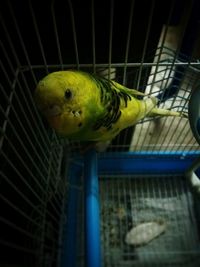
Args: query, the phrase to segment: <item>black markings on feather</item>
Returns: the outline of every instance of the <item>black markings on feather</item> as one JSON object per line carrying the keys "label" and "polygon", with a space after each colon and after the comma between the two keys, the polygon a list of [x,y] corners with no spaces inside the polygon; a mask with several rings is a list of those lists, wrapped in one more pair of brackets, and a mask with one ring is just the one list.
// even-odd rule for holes
{"label": "black markings on feather", "polygon": [[104,96],[102,87],[100,87],[101,93],[101,102],[103,102],[103,98]]}
{"label": "black markings on feather", "polygon": [[105,113],[101,118],[97,120],[93,127],[93,130],[97,130],[101,128],[102,127],[106,127],[108,131],[112,129],[112,124],[117,122],[119,119],[121,115],[120,105],[122,99],[124,102],[126,108],[127,106],[127,102],[131,100],[131,96],[127,93],[121,90],[119,90],[113,82],[107,79],[95,76],[96,75],[91,75],[91,77],[95,82],[100,90],[100,94],[101,96],[100,100],[102,104],[106,107],[105,109]]}
{"label": "black markings on feather", "polygon": [[113,119],[113,123],[118,122],[116,121],[120,118],[121,114],[121,112],[120,110],[118,114],[117,112],[117,115],[115,119],[114,121]]}

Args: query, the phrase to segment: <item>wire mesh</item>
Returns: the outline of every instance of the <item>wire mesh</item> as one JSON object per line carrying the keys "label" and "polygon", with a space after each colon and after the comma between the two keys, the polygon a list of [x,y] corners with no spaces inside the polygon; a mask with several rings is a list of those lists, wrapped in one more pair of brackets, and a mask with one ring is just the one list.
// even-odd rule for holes
{"label": "wire mesh", "polygon": [[[34,90],[39,80],[52,71],[72,68],[88,71],[117,81],[131,88],[135,88],[150,95],[155,96],[171,87],[177,89],[172,97],[159,106],[187,113],[189,96],[198,83],[200,68],[198,49],[199,45],[198,35],[195,36],[196,40],[189,54],[181,46],[188,33],[187,27],[196,8],[196,0],[186,4],[179,1],[166,1],[162,5],[156,1],[129,1],[125,4],[118,1],[84,1],[84,7],[80,6],[80,1],[50,1],[44,4],[29,0],[0,2],[0,25],[1,33],[0,48],[1,52],[0,63],[1,74],[0,89],[0,123],[1,135],[0,140],[1,184],[0,195],[1,203],[0,226],[1,231],[0,246],[0,265],[7,264],[14,266],[59,266],[62,249],[62,228],[67,219],[64,212],[70,186],[68,182],[68,165],[80,151],[82,144],[61,138],[50,128],[38,112],[33,99]],[[105,266],[117,266],[121,264],[144,264],[150,259],[155,263],[161,261],[171,266],[176,263],[184,264],[189,258],[193,260],[196,256],[195,247],[197,243],[196,223],[189,220],[180,221],[182,215],[189,217],[189,211],[192,199],[180,177],[166,177],[152,179],[142,178],[144,189],[139,186],[140,181],[132,177],[101,179],[102,215],[102,238],[104,249],[111,248],[109,255],[105,254]],[[103,147],[104,152],[135,151],[154,151],[159,154],[168,151],[198,152],[200,149],[191,132],[187,118],[163,118],[157,117],[153,119],[146,118],[135,126],[125,130],[111,142]],[[162,249],[158,254],[152,244],[152,252],[145,252],[142,263],[137,259],[137,251],[132,252],[130,247],[124,245],[124,233],[132,223],[140,223],[142,214],[136,211],[147,197],[153,202],[154,197],[164,206],[170,204],[173,209],[177,203],[177,208],[174,219],[164,207],[162,211],[164,218],[170,222],[177,231],[176,235],[172,230],[166,237],[166,246],[161,241]],[[78,258],[80,265],[84,264],[83,241],[84,224],[78,227],[78,237],[82,245]],[[174,255],[171,247],[173,238],[178,241],[178,246],[176,262],[167,262],[167,255]],[[172,47],[169,36],[174,25],[177,38]],[[83,222],[83,208],[78,207],[79,221]],[[190,242],[186,243],[181,231],[187,234]],[[118,232],[113,228],[117,222],[119,227]],[[80,192],[80,207],[82,200],[82,186]],[[193,229],[189,237],[188,230],[191,225]],[[130,215],[135,211],[134,221]],[[105,185],[110,185],[110,192]],[[117,255],[122,262],[117,262]],[[154,215],[147,213],[152,219]],[[112,215],[117,210],[119,214]],[[110,238],[109,229],[112,233]]]}
{"label": "wire mesh", "polygon": [[[174,175],[139,175],[135,176],[131,175],[102,175],[100,179],[101,215],[101,231],[103,262],[104,266],[199,266],[199,251],[198,226],[199,222],[195,216],[195,212],[192,207],[194,205],[192,196],[188,189],[186,184],[182,177]],[[133,228],[143,223],[164,221],[166,225],[165,232],[149,243],[145,245],[137,246],[127,244],[125,240],[126,234]],[[140,235],[145,234],[141,232]]]}
{"label": "wire mesh", "polygon": [[[1,264],[17,264],[21,265],[29,263],[33,266],[54,266],[60,253],[60,236],[63,214],[63,204],[66,197],[67,188],[67,182],[63,175],[62,164],[64,147],[56,135],[47,126],[44,121],[42,121],[34,104],[31,93],[27,85],[27,81],[34,84],[34,81],[27,77],[23,73],[17,72],[13,81],[7,80],[9,86],[1,87],[1,92],[5,100],[6,105],[1,107],[1,114],[3,119],[1,131],[1,184],[2,188],[0,196],[1,200],[1,215],[0,220],[2,232],[1,237]],[[9,254],[13,255],[12,259]]]}

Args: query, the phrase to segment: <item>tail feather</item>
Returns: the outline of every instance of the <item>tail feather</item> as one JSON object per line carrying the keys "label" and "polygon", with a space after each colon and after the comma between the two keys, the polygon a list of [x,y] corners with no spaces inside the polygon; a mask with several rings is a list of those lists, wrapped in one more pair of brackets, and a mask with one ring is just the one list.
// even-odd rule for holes
{"label": "tail feather", "polygon": [[153,108],[149,114],[147,115],[150,116],[172,116],[181,117],[188,118],[188,117],[187,113],[174,111],[166,109],[157,108]]}

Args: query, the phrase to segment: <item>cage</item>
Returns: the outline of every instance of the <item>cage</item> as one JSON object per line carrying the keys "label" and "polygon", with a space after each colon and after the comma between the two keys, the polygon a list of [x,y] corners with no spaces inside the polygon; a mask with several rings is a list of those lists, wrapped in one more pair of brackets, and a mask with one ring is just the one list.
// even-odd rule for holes
{"label": "cage", "polygon": [[[102,1],[87,0],[17,1],[8,0],[0,2],[1,52],[0,64],[1,68],[0,94],[1,106],[1,130],[0,149],[1,171],[0,203],[1,207],[0,222],[0,266],[12,267],[23,266],[85,266],[89,267],[106,266],[110,267],[119,266],[192,266],[200,266],[200,253],[199,227],[200,223],[198,165],[200,146],[188,118],[178,117],[146,117],[134,126],[125,129],[115,138],[109,142],[99,144],[97,153],[93,148],[82,154],[83,144],[59,137],[49,126],[36,107],[33,97],[36,86],[39,80],[49,73],[59,70],[72,69],[83,70],[115,81],[160,99],[159,107],[186,113],[190,107],[198,118],[198,97],[194,97],[196,105],[189,101],[192,94],[199,91],[200,65],[199,12],[200,4],[198,0],[188,1],[175,0],[163,1],[150,0]],[[129,236],[137,229],[139,241]],[[150,234],[151,240],[145,240]]]}

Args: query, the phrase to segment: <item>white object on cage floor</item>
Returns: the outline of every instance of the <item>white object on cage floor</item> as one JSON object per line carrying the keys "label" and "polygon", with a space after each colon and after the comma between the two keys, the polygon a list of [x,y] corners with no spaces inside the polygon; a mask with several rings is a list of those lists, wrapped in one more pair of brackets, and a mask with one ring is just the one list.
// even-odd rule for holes
{"label": "white object on cage floor", "polygon": [[142,223],[134,227],[126,234],[125,241],[128,245],[140,246],[145,245],[163,233],[166,229],[166,222],[165,222],[162,220],[157,220],[159,221],[154,221],[150,222]]}

